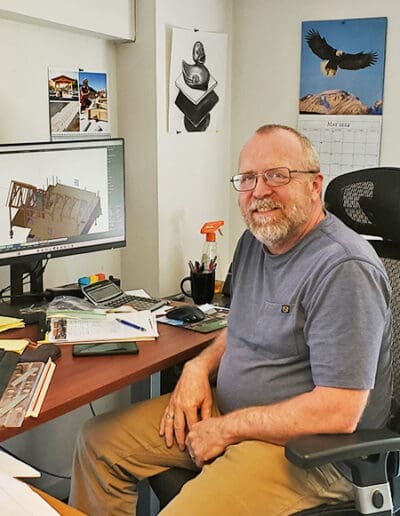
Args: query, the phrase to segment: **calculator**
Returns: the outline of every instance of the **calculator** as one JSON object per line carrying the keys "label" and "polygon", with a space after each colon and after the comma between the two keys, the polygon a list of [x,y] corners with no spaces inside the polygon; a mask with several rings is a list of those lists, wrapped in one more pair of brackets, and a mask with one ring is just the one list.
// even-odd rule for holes
{"label": "calculator", "polygon": [[117,284],[110,280],[107,279],[87,285],[80,286],[85,297],[99,308],[117,308],[123,305],[128,305],[137,310],[148,310],[153,311],[165,305],[166,301],[159,299],[150,298],[128,294],[121,289]]}

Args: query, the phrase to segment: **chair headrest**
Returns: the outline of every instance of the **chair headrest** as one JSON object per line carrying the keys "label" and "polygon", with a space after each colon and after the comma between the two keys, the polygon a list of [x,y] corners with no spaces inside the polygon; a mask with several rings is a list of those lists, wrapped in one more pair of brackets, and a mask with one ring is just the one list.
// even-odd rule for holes
{"label": "chair headrest", "polygon": [[328,184],[325,194],[325,203],[327,210],[334,214],[347,225],[360,234],[375,236],[395,242],[400,242],[400,168],[392,167],[377,167],[346,173],[335,178]]}

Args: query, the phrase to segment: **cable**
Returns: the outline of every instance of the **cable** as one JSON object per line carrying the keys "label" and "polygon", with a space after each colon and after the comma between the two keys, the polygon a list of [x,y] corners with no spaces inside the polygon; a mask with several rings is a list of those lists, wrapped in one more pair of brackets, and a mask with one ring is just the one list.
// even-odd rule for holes
{"label": "cable", "polygon": [[[8,287],[4,287],[4,288],[0,290],[0,297],[3,297],[3,293],[7,291],[8,290],[10,290],[11,286],[11,285],[6,286]],[[8,296],[6,297],[10,297],[12,296]]]}
{"label": "cable", "polygon": [[48,471],[33,465],[25,460],[22,459],[16,455],[5,448],[4,446],[0,445],[0,449],[14,458],[20,461],[37,470],[41,473],[57,478],[68,480],[71,480],[71,476],[67,476],[54,473]]}
{"label": "cable", "polygon": [[94,408],[92,402],[90,402],[89,405],[91,412],[93,416],[96,416],[96,414],[94,410]]}

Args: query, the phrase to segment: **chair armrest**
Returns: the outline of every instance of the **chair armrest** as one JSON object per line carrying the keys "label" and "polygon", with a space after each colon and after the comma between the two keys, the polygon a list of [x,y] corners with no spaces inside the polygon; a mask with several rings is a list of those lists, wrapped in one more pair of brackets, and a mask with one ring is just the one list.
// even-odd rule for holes
{"label": "chair armrest", "polygon": [[374,430],[359,430],[351,434],[318,434],[300,437],[288,441],[285,446],[285,455],[287,459],[295,465],[303,469],[319,466],[332,462],[345,461],[374,454],[386,453],[392,451],[400,450],[400,434],[392,431],[386,428]]}

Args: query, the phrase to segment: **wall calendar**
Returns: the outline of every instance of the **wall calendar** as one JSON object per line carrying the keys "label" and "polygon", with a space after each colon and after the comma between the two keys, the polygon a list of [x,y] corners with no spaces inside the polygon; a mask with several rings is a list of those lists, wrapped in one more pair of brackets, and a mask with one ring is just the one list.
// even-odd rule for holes
{"label": "wall calendar", "polygon": [[299,115],[298,129],[312,141],[320,158],[321,170],[324,174],[324,183],[325,187],[334,177],[350,171],[379,166],[381,130],[382,117],[373,115],[369,116],[351,116]]}

